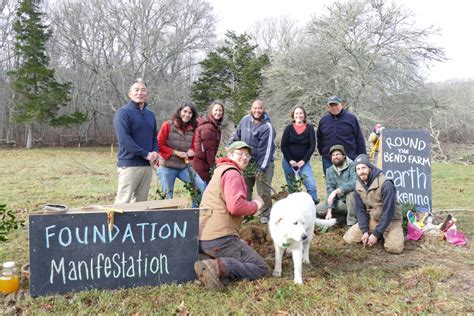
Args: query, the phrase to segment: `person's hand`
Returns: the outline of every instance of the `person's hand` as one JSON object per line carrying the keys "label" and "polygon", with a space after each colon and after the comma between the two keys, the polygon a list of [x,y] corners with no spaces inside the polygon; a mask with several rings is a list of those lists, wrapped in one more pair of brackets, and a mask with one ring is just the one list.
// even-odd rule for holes
{"label": "person's hand", "polygon": [[154,162],[153,161],[157,160],[158,156],[157,152],[153,151],[154,152],[149,152],[146,158],[146,160],[150,161]]}
{"label": "person's hand", "polygon": [[194,156],[194,152],[193,149],[188,149],[186,153],[187,157],[193,157]]}
{"label": "person's hand", "polygon": [[256,195],[252,201],[256,203],[257,205],[257,211],[261,209],[263,207],[264,203],[263,199],[260,196]]}
{"label": "person's hand", "polygon": [[298,168],[302,168],[304,166],[305,162],[302,160],[300,160],[297,164]]}
{"label": "person's hand", "polygon": [[256,180],[259,181],[263,181],[265,178],[265,174],[260,170],[259,169],[256,173]]}
{"label": "person's hand", "polygon": [[366,243],[367,244],[369,237],[369,236],[368,232],[367,232],[363,234],[361,238],[361,240],[365,248]]}
{"label": "person's hand", "polygon": [[297,162],[293,160],[290,160],[289,162],[291,166],[294,171],[295,172],[299,171],[299,167]]}
{"label": "person's hand", "polygon": [[368,239],[368,243],[367,241],[368,246],[372,246],[376,244],[378,240],[378,238],[373,234],[371,234]]}
{"label": "person's hand", "polygon": [[179,150],[175,150],[174,149],[173,154],[176,156],[180,158],[184,158],[183,159],[186,157],[186,153],[185,152],[177,151]]}
{"label": "person's hand", "polygon": [[325,219],[328,220],[332,219],[332,209],[330,208],[328,208],[327,213]]}

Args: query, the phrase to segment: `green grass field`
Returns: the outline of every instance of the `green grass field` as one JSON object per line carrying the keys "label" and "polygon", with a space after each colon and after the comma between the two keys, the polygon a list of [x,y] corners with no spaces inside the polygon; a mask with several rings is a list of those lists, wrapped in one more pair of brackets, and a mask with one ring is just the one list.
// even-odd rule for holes
{"label": "green grass field", "polygon": [[[162,314],[361,314],[370,313],[397,314],[416,313],[465,314],[474,312],[474,252],[470,242],[464,247],[458,247],[430,237],[418,242],[406,242],[406,248],[401,255],[387,255],[380,245],[369,249],[346,245],[342,241],[343,229],[335,229],[324,233],[318,232],[313,243],[310,256],[311,264],[303,267],[304,286],[295,286],[292,281],[292,262],[288,257],[284,261],[282,278],[267,277],[255,282],[233,282],[225,293],[216,293],[205,289],[197,283],[107,291],[89,291],[32,299],[28,293],[28,282],[23,282],[19,294],[0,298],[0,314]],[[29,150],[0,150],[0,201],[17,212],[19,217],[26,220],[29,213],[39,211],[46,203],[61,203],[73,207],[112,203],[115,197],[116,183],[116,153],[111,153],[110,148],[81,148],[69,149],[48,148]],[[443,219],[449,212],[458,219],[458,228],[470,237],[474,235],[474,165],[434,163],[432,172],[433,186],[433,206],[437,217]],[[28,234],[26,227],[10,234],[8,242],[0,244],[0,261],[13,260],[20,266],[28,261]],[[325,189],[320,160],[314,160],[319,196],[325,198]],[[284,181],[280,163],[277,160],[273,186],[278,189]],[[184,188],[179,184],[175,191],[175,196],[187,196]],[[273,268],[273,254],[271,250],[263,256]],[[152,193],[156,188],[156,182],[152,182]]]}

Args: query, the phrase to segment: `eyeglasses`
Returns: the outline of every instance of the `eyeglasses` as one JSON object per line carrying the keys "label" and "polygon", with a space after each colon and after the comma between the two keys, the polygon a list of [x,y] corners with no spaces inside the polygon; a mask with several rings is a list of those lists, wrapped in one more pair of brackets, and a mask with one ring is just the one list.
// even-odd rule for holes
{"label": "eyeglasses", "polygon": [[247,159],[251,159],[251,155],[241,152],[235,151],[233,153],[237,155],[238,157],[242,157]]}

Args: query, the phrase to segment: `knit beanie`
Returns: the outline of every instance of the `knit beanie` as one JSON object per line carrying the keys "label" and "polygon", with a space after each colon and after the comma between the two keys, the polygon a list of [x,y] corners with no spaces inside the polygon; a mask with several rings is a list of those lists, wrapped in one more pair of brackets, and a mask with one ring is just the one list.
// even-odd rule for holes
{"label": "knit beanie", "polygon": [[370,169],[373,169],[374,167],[372,163],[370,162],[369,157],[365,154],[359,154],[354,161],[354,164],[356,168],[358,164],[363,164],[367,165]]}

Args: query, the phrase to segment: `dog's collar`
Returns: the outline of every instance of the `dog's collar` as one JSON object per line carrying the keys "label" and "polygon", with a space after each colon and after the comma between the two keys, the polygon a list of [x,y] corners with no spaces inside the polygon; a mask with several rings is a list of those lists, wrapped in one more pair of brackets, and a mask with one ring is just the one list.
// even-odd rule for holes
{"label": "dog's collar", "polygon": [[288,241],[284,243],[281,245],[285,248],[287,248],[292,244],[290,243],[292,242]]}

